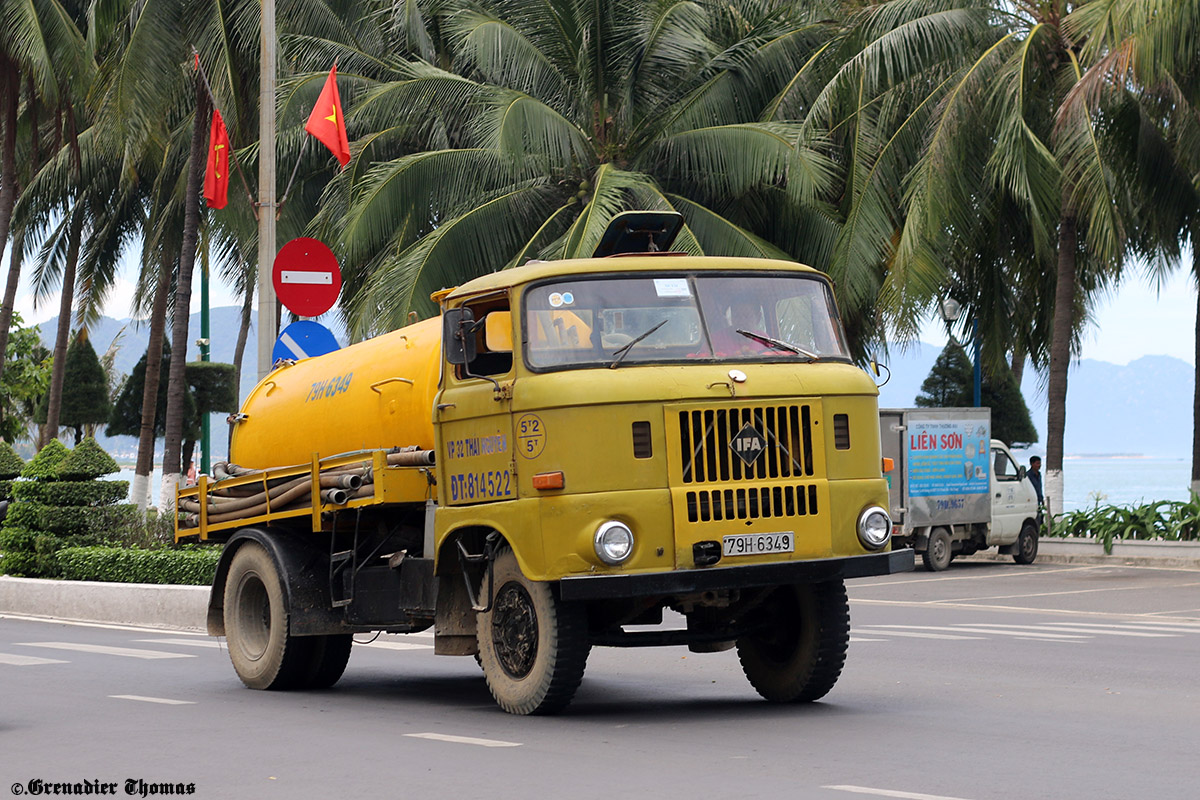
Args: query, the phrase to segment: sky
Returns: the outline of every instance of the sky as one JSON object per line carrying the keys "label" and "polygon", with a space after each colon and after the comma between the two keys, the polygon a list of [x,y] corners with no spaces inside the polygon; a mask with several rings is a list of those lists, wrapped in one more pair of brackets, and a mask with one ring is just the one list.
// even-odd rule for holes
{"label": "sky", "polygon": [[[1175,271],[1159,289],[1135,270],[1120,287],[1097,301],[1094,324],[1084,336],[1082,358],[1099,360],[1122,365],[1146,355],[1169,355],[1195,366],[1195,349],[1196,287],[1187,270],[1182,268]],[[56,316],[60,297],[57,293],[35,306],[26,280],[32,266],[26,261],[25,277],[17,294],[16,309],[27,323],[36,324]],[[128,317],[133,291],[134,264],[126,263],[104,309],[106,315],[118,319]],[[212,307],[240,305],[231,290],[217,280],[210,290]],[[922,341],[941,347],[946,343],[944,323],[930,319],[923,329]],[[199,311],[199,284],[193,286],[192,311]],[[7,274],[8,256],[6,251],[0,275]],[[1183,264],[1191,264],[1190,253],[1185,253]]]}

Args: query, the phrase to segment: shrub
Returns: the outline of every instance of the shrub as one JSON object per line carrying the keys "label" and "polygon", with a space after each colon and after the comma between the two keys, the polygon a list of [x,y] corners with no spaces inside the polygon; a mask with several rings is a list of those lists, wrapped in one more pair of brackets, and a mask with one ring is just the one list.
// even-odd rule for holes
{"label": "shrub", "polygon": [[25,465],[23,461],[8,442],[0,441],[0,480],[9,480],[18,476],[21,472]]}
{"label": "shrub", "polygon": [[11,492],[14,481],[9,480],[0,480],[0,501],[10,500],[12,496]]}
{"label": "shrub", "polygon": [[13,487],[14,497],[19,500],[38,502],[53,506],[111,505],[125,499],[128,494],[129,481],[76,481],[32,482],[17,482]]}
{"label": "shrub", "polygon": [[10,507],[6,521],[7,525],[45,531],[65,536],[89,536],[93,543],[124,543],[139,544],[145,541],[147,522],[144,514],[131,504],[104,506],[81,506],[55,507],[36,502],[20,501]]}
{"label": "shrub", "polygon": [[57,553],[58,571],[66,579],[159,584],[211,585],[220,555],[220,549],[213,547],[177,550],[148,550],[129,548],[95,547],[68,547]]}
{"label": "shrub", "polygon": [[66,458],[70,451],[58,439],[52,439],[46,446],[41,449],[29,463],[25,465],[20,474],[24,478],[39,480],[55,480],[58,476],[57,468],[60,462]]}
{"label": "shrub", "polygon": [[72,481],[93,479],[105,475],[119,472],[120,466],[96,442],[94,438],[85,438],[58,464],[57,471],[59,479]]}
{"label": "shrub", "polygon": [[1094,538],[1104,547],[1106,553],[1111,554],[1114,540],[1150,540],[1183,541],[1196,540],[1200,534],[1200,497],[1193,493],[1189,502],[1169,501],[1158,501],[1133,507],[1111,505],[1101,506],[1098,500],[1092,508],[1065,513],[1054,522],[1052,536]]}
{"label": "shrub", "polygon": [[0,560],[0,573],[21,577],[37,577],[50,578],[58,576],[57,552],[66,544],[66,540],[52,534],[20,528],[5,528],[0,534],[0,549],[5,553]]}

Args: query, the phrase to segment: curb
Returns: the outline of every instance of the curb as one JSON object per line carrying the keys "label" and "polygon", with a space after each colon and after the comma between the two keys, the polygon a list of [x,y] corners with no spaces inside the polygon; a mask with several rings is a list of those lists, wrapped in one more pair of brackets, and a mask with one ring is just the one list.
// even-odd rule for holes
{"label": "curb", "polygon": [[206,631],[206,622],[209,587],[51,580],[0,576],[0,613],[70,621],[101,623],[195,631]]}
{"label": "curb", "polygon": [[[1094,539],[1068,538],[1040,538],[1036,563],[1129,566],[1200,570],[1200,542],[1174,542],[1114,541],[1111,555],[1105,554],[1102,545]],[[966,558],[1011,562],[1012,557],[989,550]]]}

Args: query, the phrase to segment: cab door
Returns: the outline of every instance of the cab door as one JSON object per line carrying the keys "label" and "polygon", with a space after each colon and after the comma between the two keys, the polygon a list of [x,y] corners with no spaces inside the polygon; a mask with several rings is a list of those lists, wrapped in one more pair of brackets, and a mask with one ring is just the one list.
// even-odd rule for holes
{"label": "cab door", "polygon": [[1019,491],[1021,487],[1021,479],[1016,466],[1009,454],[1003,449],[993,446],[991,450],[991,463],[992,467],[990,484],[992,504],[992,522],[988,541],[989,545],[1009,544],[1017,539],[1023,520]]}
{"label": "cab door", "polygon": [[[507,293],[472,299],[461,306],[467,312],[455,326],[473,339],[467,350],[470,357],[459,363],[447,363],[442,390],[436,398],[434,411],[439,445],[439,504],[453,506],[516,499],[517,495],[511,417],[511,396],[515,374],[512,349],[511,320]],[[504,326],[508,326],[507,337],[498,334]],[[443,337],[448,341],[453,334],[447,329]]]}

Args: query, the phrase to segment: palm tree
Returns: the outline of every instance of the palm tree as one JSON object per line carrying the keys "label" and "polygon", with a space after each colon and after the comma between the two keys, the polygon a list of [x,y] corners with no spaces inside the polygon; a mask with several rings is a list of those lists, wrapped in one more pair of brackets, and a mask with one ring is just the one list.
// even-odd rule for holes
{"label": "palm tree", "polygon": [[429,292],[531,258],[590,254],[612,214],[627,208],[676,208],[687,222],[676,245],[690,252],[806,257],[764,237],[773,215],[760,211],[778,196],[797,207],[831,188],[834,164],[819,142],[803,141],[798,123],[760,120],[764,110],[827,38],[831,26],[820,20],[833,4],[796,5],[754,1],[678,3],[617,2],[598,4],[497,0],[478,4],[451,2],[423,6],[426,35],[403,28],[409,60],[364,50],[365,43],[303,34],[308,54],[295,53],[298,74],[283,107],[306,115],[332,56],[337,55],[357,158],[330,186],[315,227],[340,245],[344,276],[343,306],[357,336],[402,325],[410,311],[430,313]]}

